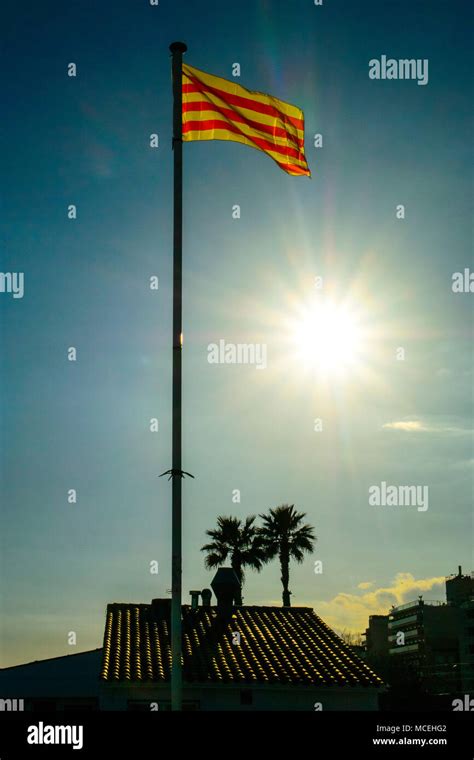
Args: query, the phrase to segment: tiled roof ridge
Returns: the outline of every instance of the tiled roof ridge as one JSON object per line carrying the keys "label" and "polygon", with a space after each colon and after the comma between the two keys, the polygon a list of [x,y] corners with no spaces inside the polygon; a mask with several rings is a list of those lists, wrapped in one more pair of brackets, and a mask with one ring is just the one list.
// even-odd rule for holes
{"label": "tiled roof ridge", "polygon": [[[286,611],[290,612],[303,610],[316,614],[313,607],[307,606],[295,606],[287,607],[272,605],[241,605],[232,607],[234,610],[257,609],[271,610]],[[111,602],[107,604],[107,608],[115,606],[126,607],[152,608],[152,603],[148,602]],[[216,605],[212,605],[207,607],[200,605],[195,609],[216,610],[220,609]],[[171,604],[171,599],[166,597],[158,597],[158,601],[169,601]],[[183,603],[181,608],[192,609],[192,605]]]}

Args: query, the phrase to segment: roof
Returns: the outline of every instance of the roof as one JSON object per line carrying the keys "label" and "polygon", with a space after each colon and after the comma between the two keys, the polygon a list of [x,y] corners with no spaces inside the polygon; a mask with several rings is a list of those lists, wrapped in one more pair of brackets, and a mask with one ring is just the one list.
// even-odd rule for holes
{"label": "roof", "polygon": [[86,656],[94,653],[98,653],[102,651],[101,647],[90,650],[85,650],[81,652],[75,652],[39,660],[30,661],[25,663],[18,663],[14,665],[11,665],[0,668],[0,673],[15,669],[30,667],[36,665],[40,665],[52,662],[54,661]]}
{"label": "roof", "polygon": [[[186,682],[253,684],[300,684],[324,686],[382,686],[382,680],[308,607],[285,608],[258,606],[234,607],[231,615],[222,615],[216,607],[200,607],[193,609],[188,605],[183,605],[183,677]],[[169,617],[149,604],[112,603],[108,605],[104,638],[103,657],[100,678],[108,682],[167,682],[170,678],[171,661]],[[240,644],[234,642],[236,633],[240,633]]]}
{"label": "roof", "polygon": [[5,668],[0,670],[0,694],[2,698],[16,698],[20,696],[26,699],[59,699],[63,698],[92,699],[99,696],[99,681],[98,676],[104,651],[100,648],[21,664]]}

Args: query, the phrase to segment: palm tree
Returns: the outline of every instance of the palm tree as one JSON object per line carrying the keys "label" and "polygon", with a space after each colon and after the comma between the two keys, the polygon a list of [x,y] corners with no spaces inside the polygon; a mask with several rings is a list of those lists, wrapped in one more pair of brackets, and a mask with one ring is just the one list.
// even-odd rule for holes
{"label": "palm tree", "polygon": [[311,526],[302,522],[306,515],[296,511],[293,505],[284,504],[269,510],[268,514],[260,516],[264,523],[263,527],[259,529],[259,533],[262,538],[267,560],[272,559],[278,555],[281,569],[281,580],[283,587],[282,597],[284,606],[291,606],[289,586],[289,564],[291,559],[295,559],[298,563],[302,563],[305,552],[312,553],[314,544],[317,539]]}
{"label": "palm tree", "polygon": [[220,567],[230,556],[231,565],[240,582],[240,590],[239,597],[236,601],[237,604],[242,604],[241,592],[245,579],[244,567],[248,567],[260,571],[266,560],[266,553],[261,546],[263,542],[258,529],[254,524],[256,516],[247,517],[244,522],[234,517],[219,516],[217,520],[217,529],[205,531],[207,535],[212,538],[212,542],[203,546],[200,550],[208,553],[204,563],[208,569]]}

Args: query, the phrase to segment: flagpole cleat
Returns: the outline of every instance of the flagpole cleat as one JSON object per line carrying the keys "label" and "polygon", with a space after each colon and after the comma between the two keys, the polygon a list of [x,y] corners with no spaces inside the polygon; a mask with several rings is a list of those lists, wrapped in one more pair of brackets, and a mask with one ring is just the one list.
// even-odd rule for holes
{"label": "flagpole cleat", "polygon": [[169,475],[168,481],[169,480],[170,480],[174,477],[180,477],[184,479],[186,475],[194,479],[193,475],[185,471],[177,469],[171,469],[167,471],[158,476],[161,477],[165,475]]}

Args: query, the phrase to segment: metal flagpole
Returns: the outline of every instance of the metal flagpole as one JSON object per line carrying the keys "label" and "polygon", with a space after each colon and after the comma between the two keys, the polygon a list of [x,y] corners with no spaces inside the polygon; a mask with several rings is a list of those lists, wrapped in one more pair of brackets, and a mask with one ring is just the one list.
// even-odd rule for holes
{"label": "metal flagpole", "polygon": [[182,666],[181,661],[182,639],[181,605],[182,587],[182,479],[184,475],[182,468],[182,302],[182,57],[188,48],[183,42],[175,42],[170,45],[172,56],[173,100],[174,205],[173,238],[173,325],[172,344],[173,348],[172,371],[172,469],[171,473],[172,485],[172,585],[171,630],[172,668],[171,675],[171,710],[182,710]]}

